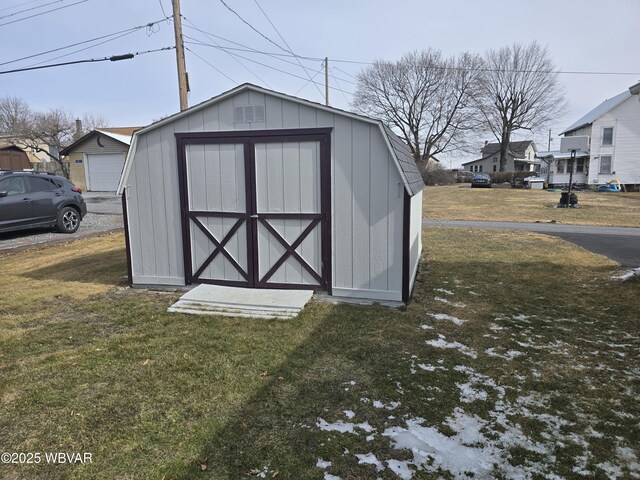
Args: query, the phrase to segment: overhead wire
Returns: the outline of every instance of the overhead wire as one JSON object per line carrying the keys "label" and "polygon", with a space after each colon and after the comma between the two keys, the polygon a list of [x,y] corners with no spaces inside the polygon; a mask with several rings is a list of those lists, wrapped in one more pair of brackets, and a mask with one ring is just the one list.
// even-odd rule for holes
{"label": "overhead wire", "polygon": [[194,51],[188,47],[185,47],[185,49],[201,60],[203,62],[208,65],[212,68],[235,84],[238,83],[232,78],[224,72],[218,68],[216,67]]}
{"label": "overhead wire", "polygon": [[[286,41],[280,32],[271,20],[259,3],[258,0],[254,0],[254,1],[260,10],[286,46],[289,52],[294,55],[294,57],[299,65],[300,65],[312,82],[311,76],[307,70],[300,61],[298,57],[294,54],[293,50]],[[314,85],[322,97],[323,95],[318,86],[314,82]]]}
{"label": "overhead wire", "polygon": [[54,0],[54,1],[37,6],[22,10],[9,14],[2,16],[0,16],[0,20],[2,19],[11,17],[26,12],[35,10],[41,8],[43,8],[50,5],[63,2],[68,0]]}
{"label": "overhead wire", "polygon": [[324,68],[324,64],[322,64],[319,70],[314,74],[312,78],[305,83],[294,95],[295,96],[297,95],[310,83],[315,80],[316,76],[321,72],[322,72]]}
{"label": "overhead wire", "polygon": [[114,62],[124,60],[131,59],[138,56],[150,53],[175,49],[175,46],[169,46],[150,50],[142,51],[120,55],[114,55],[106,57],[102,57],[89,59],[77,60],[66,62],[45,65],[26,67],[10,70],[0,71],[0,75],[28,71],[64,66],[86,63],[94,63],[108,61]]}
{"label": "overhead wire", "polygon": [[122,34],[122,33],[131,32],[145,28],[146,28],[153,24],[155,24],[172,17],[166,17],[166,18],[145,24],[116,32],[96,37],[86,40],[61,47],[56,48],[42,52],[11,60],[0,63],[0,66],[25,60],[52,53],[88,43],[94,42],[106,38]]}
{"label": "overhead wire", "polygon": [[[336,83],[341,90],[340,90],[342,94],[343,97],[347,103],[348,104],[350,103],[345,94],[338,80],[338,77],[336,77],[330,73],[329,75],[336,81]],[[331,72],[333,72],[333,68],[335,68],[331,66],[330,69]]]}
{"label": "overhead wire", "polygon": [[[213,46],[222,49],[222,47],[211,37],[216,37],[213,35],[211,35],[207,32],[201,29],[190,20],[183,16],[181,16],[183,20],[187,23],[187,28],[192,28],[198,31],[208,37],[210,41],[214,44]],[[269,84],[256,73],[239,60],[229,52],[225,51],[230,57],[261,82],[270,88],[274,88],[269,85]],[[184,35],[188,38],[193,38],[186,35]]]}
{"label": "overhead wire", "polygon": [[16,8],[22,7],[22,6],[31,4],[36,3],[41,1],[43,0],[31,0],[24,2],[10,6],[0,8],[0,11],[4,11],[9,10]]}
{"label": "overhead wire", "polygon": [[80,0],[71,4],[65,5],[52,9],[42,12],[25,17],[7,22],[3,23],[0,23],[0,27],[16,23],[52,12],[57,11],[71,7],[80,4],[88,2],[90,0]]}

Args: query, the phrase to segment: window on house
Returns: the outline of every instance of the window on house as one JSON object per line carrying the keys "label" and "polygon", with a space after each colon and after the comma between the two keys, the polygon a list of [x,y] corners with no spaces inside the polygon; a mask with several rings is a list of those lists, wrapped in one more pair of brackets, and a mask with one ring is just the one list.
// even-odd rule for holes
{"label": "window on house", "polygon": [[604,156],[600,156],[600,172],[598,173],[605,174],[610,174],[612,171],[612,156],[608,155]]}
{"label": "window on house", "polygon": [[479,167],[479,172],[482,172],[483,171],[483,167],[481,164]]}
{"label": "window on house", "polygon": [[493,172],[496,172],[497,170],[497,165],[493,165]]}
{"label": "window on house", "polygon": [[578,173],[583,173],[584,171],[584,159],[576,159],[575,172]]}
{"label": "window on house", "polygon": [[604,127],[602,131],[602,145],[605,146],[609,146],[613,145],[613,127]]}
{"label": "window on house", "polygon": [[495,155],[492,160],[494,162],[492,163],[497,163],[498,161],[498,159]]}
{"label": "window on house", "polygon": [[565,160],[557,160],[557,165],[556,172],[559,173],[565,173]]}

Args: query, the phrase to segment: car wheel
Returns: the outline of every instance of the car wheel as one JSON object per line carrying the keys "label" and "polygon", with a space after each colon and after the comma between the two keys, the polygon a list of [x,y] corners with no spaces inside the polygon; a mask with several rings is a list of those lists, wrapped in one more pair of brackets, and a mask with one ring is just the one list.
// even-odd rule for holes
{"label": "car wheel", "polygon": [[75,232],[78,230],[81,220],[80,215],[77,210],[71,207],[63,207],[58,214],[56,227],[58,231],[62,233],[68,233],[70,234]]}

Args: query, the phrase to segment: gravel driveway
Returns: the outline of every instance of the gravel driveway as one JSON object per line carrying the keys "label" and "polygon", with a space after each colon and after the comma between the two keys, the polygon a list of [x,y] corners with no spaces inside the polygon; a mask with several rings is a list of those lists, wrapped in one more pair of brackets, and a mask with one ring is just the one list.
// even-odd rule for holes
{"label": "gravel driveway", "polygon": [[123,229],[123,220],[120,197],[113,194],[88,192],[83,194],[86,202],[88,212],[76,233],[72,234],[64,234],[55,232],[48,229],[40,229],[26,230],[8,233],[0,233],[0,252],[24,249],[34,245],[69,242],[80,238]]}

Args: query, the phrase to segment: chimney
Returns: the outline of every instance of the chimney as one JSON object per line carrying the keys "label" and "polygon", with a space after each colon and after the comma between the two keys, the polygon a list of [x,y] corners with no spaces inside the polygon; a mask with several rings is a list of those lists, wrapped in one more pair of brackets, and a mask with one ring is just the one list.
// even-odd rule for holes
{"label": "chimney", "polygon": [[489,141],[485,140],[485,146],[489,143],[487,142]]}
{"label": "chimney", "polygon": [[83,134],[82,122],[78,117],[75,122],[76,126],[76,132],[75,134],[76,140],[80,138]]}

